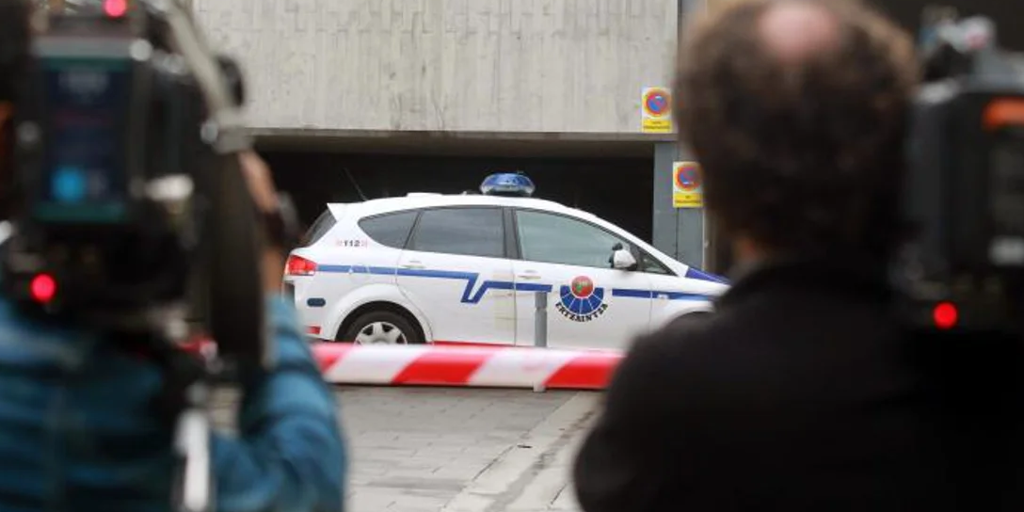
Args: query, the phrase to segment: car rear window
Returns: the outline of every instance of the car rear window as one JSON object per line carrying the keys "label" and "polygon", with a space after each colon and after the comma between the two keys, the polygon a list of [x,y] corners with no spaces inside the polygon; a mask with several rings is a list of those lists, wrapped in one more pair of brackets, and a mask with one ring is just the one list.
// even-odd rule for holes
{"label": "car rear window", "polygon": [[307,231],[304,237],[304,241],[306,245],[311,245],[315,243],[327,233],[336,224],[336,220],[330,210],[328,208],[317,218]]}
{"label": "car rear window", "polygon": [[366,218],[359,221],[359,227],[372,239],[376,242],[389,247],[401,249],[405,246],[418,212],[414,211],[404,211],[406,212],[393,213]]}

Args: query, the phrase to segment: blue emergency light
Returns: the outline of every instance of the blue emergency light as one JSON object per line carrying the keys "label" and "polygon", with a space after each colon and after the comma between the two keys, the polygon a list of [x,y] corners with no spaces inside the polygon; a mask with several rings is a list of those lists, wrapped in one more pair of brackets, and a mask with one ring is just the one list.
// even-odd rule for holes
{"label": "blue emergency light", "polygon": [[519,173],[497,173],[489,176],[484,180],[480,187],[481,193],[485,195],[524,197],[531,197],[536,188],[532,180],[523,174]]}

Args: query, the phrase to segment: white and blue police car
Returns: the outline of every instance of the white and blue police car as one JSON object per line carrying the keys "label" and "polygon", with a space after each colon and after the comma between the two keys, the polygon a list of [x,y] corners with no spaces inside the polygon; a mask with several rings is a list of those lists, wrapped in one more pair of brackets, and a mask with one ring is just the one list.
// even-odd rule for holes
{"label": "white and blue police car", "polygon": [[629,233],[589,213],[549,201],[532,198],[534,184],[522,174],[496,174],[485,179],[480,194],[445,195],[424,193],[345,204],[330,204],[308,231],[307,246],[294,250],[287,259],[284,288],[292,295],[308,334],[319,340],[391,344],[442,343],[534,345],[537,292],[547,292],[547,346],[566,348],[624,348],[633,337],[685,315],[710,312],[712,298],[728,289],[724,280],[672,259]]}

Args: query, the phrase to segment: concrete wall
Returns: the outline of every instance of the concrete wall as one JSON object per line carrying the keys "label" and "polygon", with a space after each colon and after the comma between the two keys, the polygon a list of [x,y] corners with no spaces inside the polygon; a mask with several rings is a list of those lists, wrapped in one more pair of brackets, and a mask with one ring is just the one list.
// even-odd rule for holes
{"label": "concrete wall", "polygon": [[249,120],[257,128],[336,130],[532,132],[579,133],[638,133],[640,124],[640,93],[642,86],[669,85],[676,42],[677,0],[192,0],[194,10],[214,43],[241,58],[248,71],[252,103]]}
{"label": "concrete wall", "polygon": [[[675,208],[673,204],[672,168],[675,161],[693,160],[694,156],[688,148],[666,141],[655,145],[655,157],[653,173],[652,243],[660,250],[687,264],[716,272],[726,272],[728,264],[718,253],[717,248],[711,243],[718,238],[707,227],[714,229],[703,208],[691,209]],[[688,26],[709,13],[722,8],[734,0],[680,0],[679,30],[681,36]]]}

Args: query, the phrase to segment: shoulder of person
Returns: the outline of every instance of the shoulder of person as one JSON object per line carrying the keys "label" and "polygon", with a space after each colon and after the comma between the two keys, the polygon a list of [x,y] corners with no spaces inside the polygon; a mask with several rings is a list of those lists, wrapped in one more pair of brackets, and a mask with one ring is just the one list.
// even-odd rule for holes
{"label": "shoulder of person", "polygon": [[621,368],[626,372],[640,376],[646,380],[653,381],[663,380],[675,382],[699,377],[705,362],[716,355],[715,343],[718,338],[715,315],[693,315],[676,319],[659,329],[636,338],[627,352]]}
{"label": "shoulder of person", "polygon": [[661,431],[664,425],[682,421],[691,425],[702,422],[705,415],[692,413],[705,410],[714,393],[710,393],[721,379],[716,373],[722,365],[715,360],[722,353],[714,348],[714,317],[681,319],[635,339],[613,375],[605,395],[607,414],[615,418],[627,418],[631,429],[642,430],[650,434]]}
{"label": "shoulder of person", "polygon": [[717,314],[695,314],[680,317],[671,321],[661,328],[638,337],[628,353],[670,358],[683,357],[702,351],[718,337],[719,325]]}

